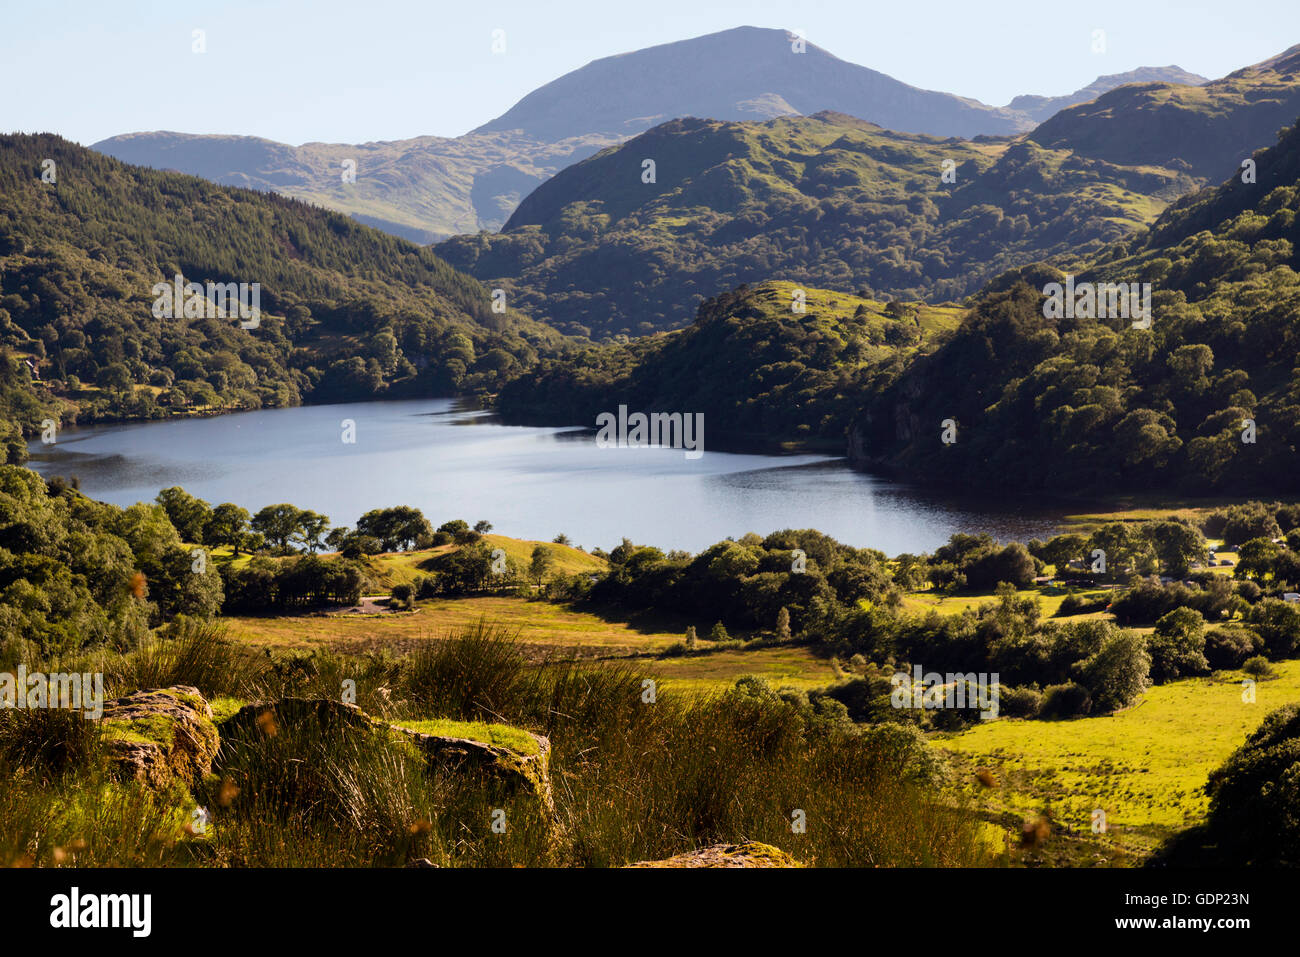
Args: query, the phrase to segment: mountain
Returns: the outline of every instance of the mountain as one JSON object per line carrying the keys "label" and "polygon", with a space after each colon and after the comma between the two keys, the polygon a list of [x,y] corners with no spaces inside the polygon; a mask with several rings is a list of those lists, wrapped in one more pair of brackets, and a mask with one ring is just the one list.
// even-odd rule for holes
{"label": "mountain", "polygon": [[1181,169],[1204,181],[1218,181],[1254,151],[1273,143],[1276,131],[1293,123],[1300,112],[1300,44],[1271,59],[1198,86],[1169,83],[1144,83],[1117,88],[1088,103],[1068,108],[1049,118],[1028,135],[1031,140],[1049,149],[1068,149],[1079,155],[1122,165],[1151,165]]}
{"label": "mountain", "polygon": [[[917,481],[961,483],[964,487],[1040,489],[1071,493],[1172,489],[1193,493],[1284,495],[1300,491],[1296,462],[1300,447],[1300,254],[1300,126],[1285,129],[1275,145],[1255,154],[1257,180],[1247,183],[1241,175],[1181,200],[1165,211],[1150,229],[1113,245],[1077,273],[1075,283],[1150,283],[1152,326],[1136,330],[1126,318],[1054,318],[1045,305],[1044,286],[1066,278],[1049,267],[1031,265],[992,282],[956,333],[938,349],[912,363],[897,379],[867,393],[850,433],[850,455],[860,465],[889,470]],[[947,418],[957,422],[957,443],[940,443],[940,423]]]}
{"label": "mountain", "polygon": [[559,140],[596,129],[628,137],[666,121],[691,116],[722,120],[765,120],[792,113],[842,112],[898,131],[962,137],[1020,132],[1023,120],[1007,111],[951,94],[918,89],[876,71],[841,60],[814,44],[803,41],[803,52],[795,52],[797,37],[787,31],[746,26],[599,59],[533,91],[500,117],[478,128],[475,132],[519,130],[545,140]]}
{"label": "mountain", "polygon": [[[762,120],[834,109],[895,130],[947,136],[1018,133],[1029,130],[1059,102],[1079,102],[1133,79],[1200,80],[1174,68],[1150,68],[1104,78],[1068,97],[1017,98],[1010,107],[997,108],[954,95],[917,89],[870,69],[840,60],[812,43],[796,55],[787,31],[743,27],[594,61],[533,91],[500,117],[459,138],[426,137],[355,145],[312,143],[295,146],[247,136],[144,132],[111,137],[92,147],[131,164],[191,173],[222,184],[274,191],[348,214],[359,221],[423,244],[463,233],[499,229],[526,195],[563,168],[665,121],[689,116],[721,120]],[[356,162],[355,183],[343,181],[343,162]]]}
{"label": "mountain", "polygon": [[1094,82],[1070,94],[1059,96],[1020,95],[1016,97],[1006,106],[1006,110],[1024,115],[1032,124],[1036,125],[1045,121],[1058,112],[1071,106],[1091,101],[1120,86],[1137,83],[1161,83],[1197,86],[1209,82],[1207,78],[1188,72],[1176,65],[1162,67],[1144,67],[1123,73],[1099,76]]}
{"label": "mountain", "polygon": [[[14,421],[30,432],[44,414],[63,419],[154,418],[194,409],[226,410],[350,398],[494,391],[505,377],[559,341],[557,333],[514,312],[494,313],[490,292],[427,250],[307,204],[275,195],[216,185],[195,177],[134,167],[51,135],[0,135],[0,399],[12,439]],[[256,327],[246,327],[222,308],[166,318],[155,285],[172,283],[177,274],[196,283],[258,283],[261,315]],[[20,457],[21,448],[8,445],[9,458]],[[47,168],[55,182],[42,181]]]}
{"label": "mountain", "polygon": [[[422,244],[459,233],[499,228],[524,196],[559,169],[620,140],[609,134],[589,134],[551,143],[517,132],[473,133],[457,138],[428,137],[357,145],[310,143],[296,147],[256,137],[155,132],[120,135],[94,144],[92,148],[132,164],[184,172],[222,184],[275,192],[348,214],[360,222]],[[355,181],[344,181],[345,162],[355,164]]]}
{"label": "mountain", "polygon": [[[1077,259],[1149,222],[1168,202],[1197,183],[1175,170],[1125,168],[1009,138],[970,141],[892,132],[845,114],[821,114],[751,123],[687,119],[671,121],[560,172],[526,198],[500,233],[455,237],[434,248],[455,267],[511,291],[512,302],[567,332],[600,337],[643,334],[689,323],[699,300],[742,283],[778,279],[847,292],[863,289],[887,298],[949,300],[972,294],[989,278],[1019,263],[1057,256]],[[655,183],[643,182],[644,162],[654,160]]]}

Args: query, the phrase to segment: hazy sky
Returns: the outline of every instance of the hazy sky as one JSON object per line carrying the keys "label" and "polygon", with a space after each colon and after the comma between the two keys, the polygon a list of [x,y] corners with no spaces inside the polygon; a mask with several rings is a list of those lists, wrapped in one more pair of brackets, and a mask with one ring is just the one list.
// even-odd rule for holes
{"label": "hazy sky", "polygon": [[[1062,94],[1086,85],[1098,75],[1169,63],[1214,79],[1300,42],[1300,0],[1199,0],[1062,3],[1057,0],[912,0],[639,0],[550,0],[449,2],[445,0],[270,0],[235,2],[72,0],[3,0],[0,21],[0,131],[52,131],[86,144],[114,134],[142,130],[252,134],[297,144],[308,141],[359,142],[425,135],[458,135],[500,114],[530,90],[596,58],[742,25],[795,29],[835,55],[920,87],[957,93],[1000,106],[1019,93]],[[492,31],[505,30],[505,54],[492,53]],[[1093,30],[1105,30],[1106,53],[1092,51]],[[206,31],[206,53],[192,52],[195,29]]]}

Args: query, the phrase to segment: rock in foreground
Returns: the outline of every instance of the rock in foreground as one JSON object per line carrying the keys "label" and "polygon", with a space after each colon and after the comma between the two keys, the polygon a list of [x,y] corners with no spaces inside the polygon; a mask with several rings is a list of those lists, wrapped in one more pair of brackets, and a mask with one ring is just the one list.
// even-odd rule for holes
{"label": "rock in foreground", "polygon": [[637,862],[626,866],[642,868],[792,868],[803,866],[779,848],[759,842],[747,842],[742,844],[719,844],[674,856],[663,860]]}
{"label": "rock in foreground", "polygon": [[124,777],[137,779],[157,789],[167,788],[177,781],[192,789],[210,771],[219,746],[219,739],[210,705],[196,688],[178,685],[164,689],[138,691],[106,704],[101,722],[105,750],[114,769]]}

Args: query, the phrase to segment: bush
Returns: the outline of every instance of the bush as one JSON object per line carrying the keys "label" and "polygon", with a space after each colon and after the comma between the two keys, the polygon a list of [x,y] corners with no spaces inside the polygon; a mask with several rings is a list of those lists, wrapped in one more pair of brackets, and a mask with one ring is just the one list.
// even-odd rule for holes
{"label": "bush", "polygon": [[1260,653],[1264,647],[1263,640],[1255,631],[1239,626],[1228,625],[1210,630],[1206,635],[1205,644],[1205,657],[1212,670],[1229,670],[1239,668],[1247,659]]}
{"label": "bush", "polygon": [[1213,856],[1211,863],[1236,866],[1289,867],[1300,865],[1300,790],[1295,783],[1300,780],[1300,705],[1291,704],[1271,713],[1248,739],[1221,767],[1211,774],[1206,789],[1211,798],[1206,830]]}
{"label": "bush", "polygon": [[410,610],[415,608],[415,589],[413,585],[408,583],[399,583],[392,586],[390,590],[390,604],[394,607]]}
{"label": "bush", "polygon": [[999,714],[1004,717],[1034,718],[1039,715],[1043,699],[1042,693],[1031,687],[1021,686],[1019,687],[1004,687],[1000,689],[999,708]]}
{"label": "bush", "polygon": [[1077,595],[1072,593],[1065,596],[1058,609],[1057,616],[1062,617],[1071,616],[1081,613],[1085,605],[1083,599]]}
{"label": "bush", "polygon": [[1258,678],[1262,678],[1270,676],[1274,672],[1270,663],[1264,656],[1255,656],[1246,660],[1243,664],[1241,669],[1244,673]]}
{"label": "bush", "polygon": [[1039,712],[1040,717],[1046,719],[1062,719],[1085,716],[1090,713],[1092,706],[1092,696],[1087,688],[1075,682],[1050,686],[1044,691]]}

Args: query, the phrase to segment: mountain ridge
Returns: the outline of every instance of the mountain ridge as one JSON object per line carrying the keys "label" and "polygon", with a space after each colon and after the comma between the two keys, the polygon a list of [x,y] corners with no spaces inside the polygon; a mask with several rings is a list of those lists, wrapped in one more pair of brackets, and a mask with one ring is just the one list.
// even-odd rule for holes
{"label": "mountain ridge", "polygon": [[[1106,76],[1066,97],[1039,97],[1034,112],[989,106],[971,98],[913,87],[864,66],[849,63],[810,43],[803,54],[793,54],[787,31],[742,27],[598,59],[532,90],[504,113],[460,137],[424,137],[353,144],[310,142],[296,146],[256,137],[159,131],[121,134],[91,145],[125,162],[200,175],[222,184],[276,191],[330,208],[414,242],[429,243],[460,234],[500,229],[522,199],[559,170],[668,120],[690,115],[711,119],[759,120],[835,109],[896,130],[946,136],[1011,135],[1031,130],[1049,103],[1072,101],[1104,81],[1119,80],[1133,74]],[[613,66],[639,74],[646,89],[676,91],[654,103],[646,94],[629,106],[627,85],[637,79],[605,75]],[[732,50],[716,69],[721,87],[702,78],[702,64],[724,47]],[[356,183],[342,183],[342,161],[356,161]],[[808,88],[809,72],[823,76],[824,96]],[[622,88],[625,105],[617,110],[607,102]],[[751,71],[743,84],[726,75],[740,69]],[[585,101],[603,97],[603,114]],[[727,89],[703,97],[700,89]]]}

